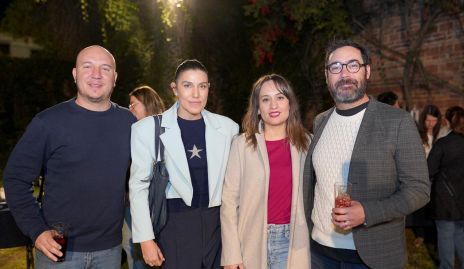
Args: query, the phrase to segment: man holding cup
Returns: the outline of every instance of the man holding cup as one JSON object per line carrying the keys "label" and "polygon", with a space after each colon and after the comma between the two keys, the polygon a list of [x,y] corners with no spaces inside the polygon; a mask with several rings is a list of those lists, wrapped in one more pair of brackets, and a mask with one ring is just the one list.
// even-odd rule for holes
{"label": "man holding cup", "polygon": [[[425,156],[414,121],[406,112],[378,102],[367,96],[366,89],[371,70],[368,52],[363,46],[349,40],[342,40],[331,43],[326,50],[326,64],[325,73],[329,91],[335,102],[335,107],[317,116],[314,123],[314,138],[307,156],[303,180],[306,217],[311,235],[311,252],[312,268],[353,268],[357,269],[374,268],[390,269],[404,268],[406,261],[406,252],[404,224],[405,216],[426,204],[429,199],[430,187]],[[351,188],[351,192],[336,196],[337,184],[344,184],[344,188]]]}
{"label": "man holding cup", "polygon": [[[126,174],[130,160],[130,127],[136,120],[129,111],[110,101],[117,77],[115,60],[111,53],[101,46],[90,46],[80,51],[76,60],[76,65],[72,72],[77,88],[77,97],[56,105],[36,115],[12,152],[4,172],[4,181],[7,200],[16,222],[22,231],[33,240],[36,250],[36,263],[38,268],[119,268],[121,259],[121,232],[124,208],[124,201]],[[32,195],[32,182],[36,180],[42,172],[44,179],[44,194],[40,209]],[[57,223],[63,223],[66,227],[67,234],[60,234]]]}

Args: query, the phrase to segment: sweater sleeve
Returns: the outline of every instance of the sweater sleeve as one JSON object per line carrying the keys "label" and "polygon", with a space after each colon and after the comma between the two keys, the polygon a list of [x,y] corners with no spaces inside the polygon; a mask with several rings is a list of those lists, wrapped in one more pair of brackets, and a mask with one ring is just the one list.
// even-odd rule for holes
{"label": "sweater sleeve", "polygon": [[46,156],[47,133],[42,120],[39,117],[35,117],[27,128],[24,134],[13,150],[10,156],[4,171],[4,182],[7,202],[14,218],[21,231],[28,236],[35,242],[36,238],[44,231],[49,229],[43,217],[33,193],[32,182],[38,179]]}

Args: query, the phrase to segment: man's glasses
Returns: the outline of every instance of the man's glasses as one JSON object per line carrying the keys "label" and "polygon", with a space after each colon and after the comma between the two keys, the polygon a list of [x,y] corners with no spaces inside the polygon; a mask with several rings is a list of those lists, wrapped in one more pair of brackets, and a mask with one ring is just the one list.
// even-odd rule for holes
{"label": "man's glasses", "polygon": [[350,73],[357,73],[360,69],[362,66],[366,66],[368,64],[364,64],[358,63],[360,62],[356,60],[352,60],[345,64],[338,62],[331,63],[331,64],[326,66],[326,68],[330,73],[335,74],[339,74],[342,70],[344,65],[346,68]]}

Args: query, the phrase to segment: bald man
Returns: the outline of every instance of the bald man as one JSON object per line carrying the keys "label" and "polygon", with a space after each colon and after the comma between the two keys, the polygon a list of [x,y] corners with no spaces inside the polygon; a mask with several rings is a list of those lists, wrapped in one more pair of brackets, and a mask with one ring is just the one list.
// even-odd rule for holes
{"label": "bald man", "polygon": [[[130,127],[136,120],[128,110],[110,101],[117,77],[115,60],[111,53],[103,47],[94,45],[83,49],[78,55],[72,72],[77,88],[76,97],[47,109],[36,115],[12,152],[4,172],[4,182],[8,204],[19,228],[35,242],[37,268],[105,268],[119,268],[121,257],[121,231],[123,215],[126,173],[130,162]],[[59,221],[69,226],[66,251],[54,240],[51,226]],[[42,173],[45,180],[43,201],[41,210],[32,195],[32,184]],[[65,255],[64,261],[58,263],[58,257]]]}

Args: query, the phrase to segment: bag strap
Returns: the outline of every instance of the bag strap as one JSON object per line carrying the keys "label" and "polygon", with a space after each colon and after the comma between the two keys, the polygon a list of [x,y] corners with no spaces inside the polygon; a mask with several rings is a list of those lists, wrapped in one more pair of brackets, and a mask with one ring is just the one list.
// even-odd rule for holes
{"label": "bag strap", "polygon": [[160,115],[155,115],[153,116],[155,124],[155,137],[154,135],[155,143],[155,150],[156,160],[157,162],[159,158],[162,163],[164,160],[164,146],[160,139],[160,135],[163,133],[165,128],[161,126],[162,118],[162,114],[158,114]]}

